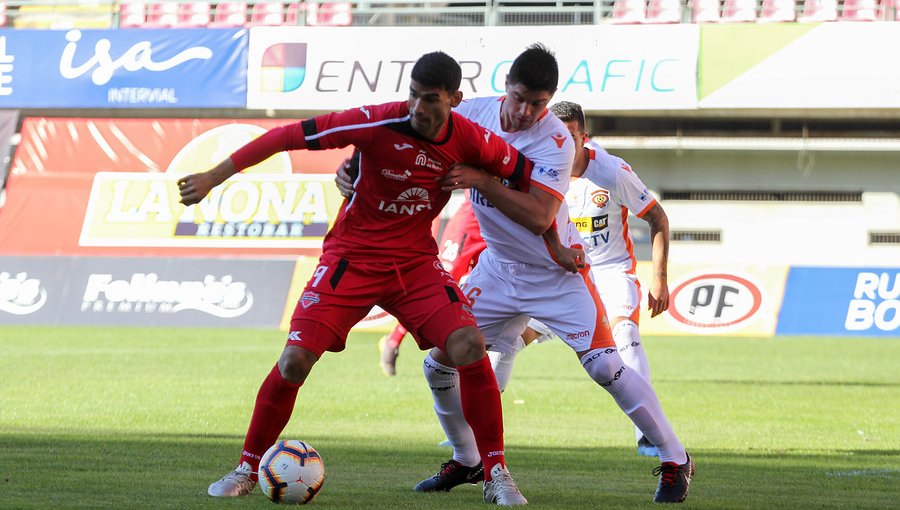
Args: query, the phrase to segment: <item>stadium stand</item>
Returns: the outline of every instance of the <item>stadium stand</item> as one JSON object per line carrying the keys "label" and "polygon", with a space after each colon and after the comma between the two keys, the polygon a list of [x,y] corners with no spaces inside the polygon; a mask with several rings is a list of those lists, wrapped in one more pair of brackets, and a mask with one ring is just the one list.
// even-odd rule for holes
{"label": "stadium stand", "polygon": [[167,28],[176,26],[178,23],[178,11],[179,7],[177,3],[171,2],[160,2],[147,5],[146,10],[146,18],[144,27],[149,28]]}
{"label": "stadium stand", "polygon": [[680,23],[682,20],[683,7],[680,0],[649,0],[646,13],[646,23]]}
{"label": "stadium stand", "polygon": [[285,15],[283,2],[257,2],[252,5],[249,24],[251,26],[277,26],[285,23]]}
{"label": "stadium stand", "polygon": [[186,28],[204,27],[210,24],[211,18],[211,6],[209,2],[199,1],[183,3],[178,4],[176,26]]}
{"label": "stadium stand", "polygon": [[693,0],[691,8],[692,12],[692,19],[694,23],[720,22],[721,18],[719,0]]}
{"label": "stadium stand", "polygon": [[786,22],[795,21],[796,17],[795,4],[793,0],[763,0],[759,16],[757,22]]}
{"label": "stadium stand", "polygon": [[874,21],[879,19],[878,11],[880,7],[877,0],[844,0],[840,16],[840,21]]}
{"label": "stadium stand", "polygon": [[217,4],[214,10],[213,18],[209,25],[212,28],[237,27],[247,25],[248,7],[246,2],[228,2]]}
{"label": "stadium stand", "polygon": [[146,18],[145,6],[144,3],[134,2],[127,2],[119,4],[119,19],[118,26],[121,28],[138,28],[144,25]]}
{"label": "stadium stand", "polygon": [[[341,2],[337,3],[312,3],[306,4],[306,24],[313,26],[348,26],[352,24],[352,11],[351,4],[346,2]],[[296,3],[290,7],[304,5]]]}
{"label": "stadium stand", "polygon": [[757,17],[756,9],[757,5],[756,0],[725,0],[722,10],[721,22],[751,22],[756,21]]}
{"label": "stadium stand", "polygon": [[642,23],[646,21],[646,14],[647,4],[645,0],[615,0],[612,14],[610,22],[615,23],[624,24],[631,23]]}
{"label": "stadium stand", "polygon": [[801,22],[811,22],[834,21],[838,20],[838,9],[837,0],[805,0],[803,8],[803,13],[797,20]]}

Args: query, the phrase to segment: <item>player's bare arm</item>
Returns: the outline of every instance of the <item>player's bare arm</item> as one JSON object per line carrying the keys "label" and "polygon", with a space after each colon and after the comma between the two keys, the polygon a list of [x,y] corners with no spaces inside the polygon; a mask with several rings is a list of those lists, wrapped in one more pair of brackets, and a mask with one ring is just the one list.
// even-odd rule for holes
{"label": "player's bare arm", "polygon": [[497,179],[482,170],[460,163],[449,170],[442,180],[442,189],[446,191],[469,188],[475,188],[501,212],[536,235],[542,235],[553,223],[561,203],[558,198],[534,186],[530,187],[527,193],[511,189],[505,186]]}
{"label": "player's bare arm", "polygon": [[231,159],[227,158],[208,171],[190,175],[180,178],[177,182],[181,198],[180,202],[187,206],[198,203],[216,186],[220,184],[236,173],[238,172]]}
{"label": "player's bare arm", "polygon": [[648,292],[648,308],[651,312],[651,317],[655,317],[665,311],[669,305],[669,292],[667,284],[667,266],[669,246],[669,224],[667,216],[660,204],[656,202],[641,218],[649,223],[652,248],[651,256],[652,260],[652,275]]}
{"label": "player's bare arm", "polygon": [[574,244],[570,247],[567,247],[562,244],[555,226],[551,226],[542,236],[552,256],[556,262],[568,272],[572,273],[576,273],[585,267],[585,252],[580,244]]}

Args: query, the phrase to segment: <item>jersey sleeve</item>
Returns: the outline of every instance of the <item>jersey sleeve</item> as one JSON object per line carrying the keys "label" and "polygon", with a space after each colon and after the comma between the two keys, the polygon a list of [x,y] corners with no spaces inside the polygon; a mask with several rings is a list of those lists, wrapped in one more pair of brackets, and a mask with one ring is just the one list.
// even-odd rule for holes
{"label": "jersey sleeve", "polygon": [[626,162],[620,158],[616,158],[619,164],[615,170],[616,174],[616,187],[622,203],[631,213],[640,218],[656,203],[655,199],[641,180]]}
{"label": "jersey sleeve", "polygon": [[257,164],[277,153],[283,151],[305,149],[307,146],[303,134],[302,121],[271,129],[234,152],[231,156],[232,162],[237,170],[240,171]]}
{"label": "jersey sleeve", "polygon": [[[572,163],[574,159],[574,145],[569,134],[564,134],[565,138],[553,138],[548,136],[541,150],[535,152],[533,156],[534,166],[531,177],[531,184],[552,195],[562,202],[569,185]],[[557,146],[557,140],[562,140],[562,146]]]}
{"label": "jersey sleeve", "polygon": [[515,182],[528,182],[533,168],[533,163],[516,149],[490,130],[461,117],[456,117],[456,121],[464,125],[466,129],[472,131],[472,134],[466,134],[473,139],[477,139],[481,142],[473,145],[474,158],[473,162],[492,175]]}
{"label": "jersey sleeve", "polygon": [[365,106],[339,112],[331,113],[315,117],[302,121],[303,135],[309,150],[321,150],[345,147],[352,144],[358,147],[364,147],[368,145],[375,130],[369,128],[379,125],[375,117],[383,107],[375,106]]}

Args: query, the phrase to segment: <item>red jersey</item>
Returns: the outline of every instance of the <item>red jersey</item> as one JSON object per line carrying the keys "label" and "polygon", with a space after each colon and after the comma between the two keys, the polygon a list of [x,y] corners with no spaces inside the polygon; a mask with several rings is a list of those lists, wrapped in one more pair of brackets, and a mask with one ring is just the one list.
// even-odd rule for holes
{"label": "red jersey", "polygon": [[306,148],[312,150],[330,149],[354,145],[361,150],[359,175],[354,183],[355,193],[342,207],[333,227],[325,237],[323,251],[358,260],[385,260],[408,259],[425,254],[437,255],[437,247],[431,233],[431,224],[449,199],[450,193],[441,190],[440,178],[456,163],[466,163],[484,170],[500,178],[512,180],[528,179],[533,165],[514,148],[488,130],[452,111],[445,130],[438,140],[427,140],[411,127],[407,101],[358,108],[319,116],[272,130],[231,155],[236,168],[245,168],[279,151]]}

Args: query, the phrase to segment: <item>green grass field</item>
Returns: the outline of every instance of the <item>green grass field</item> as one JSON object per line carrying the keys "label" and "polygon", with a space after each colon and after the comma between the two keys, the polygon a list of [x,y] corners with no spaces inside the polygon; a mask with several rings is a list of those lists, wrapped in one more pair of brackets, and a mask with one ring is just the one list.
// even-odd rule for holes
{"label": "green grass field", "polygon": [[[238,456],[258,386],[280,353],[284,336],[281,332],[252,330],[6,327],[0,327],[0,508],[174,508],[273,508],[259,490],[247,498],[220,500],[206,497],[206,486],[232,468]],[[653,370],[653,381],[670,419],[698,466],[686,508],[900,508],[900,340],[801,338],[797,339],[645,338]],[[481,500],[480,486],[463,486],[447,494],[416,494],[410,488],[449,458],[449,450],[436,445],[442,438],[421,371],[422,355],[409,340],[402,346],[397,378],[382,377],[377,364],[376,335],[355,335],[344,353],[324,357],[301,390],[293,418],[282,437],[308,440],[326,461],[326,483],[312,506],[323,509],[411,508],[424,509],[488,508]],[[559,342],[529,347],[520,357],[504,399],[507,459],[520,487],[535,508],[651,508],[656,481],[650,473],[656,462],[636,456],[631,425],[606,393],[586,377],[573,354]]]}

